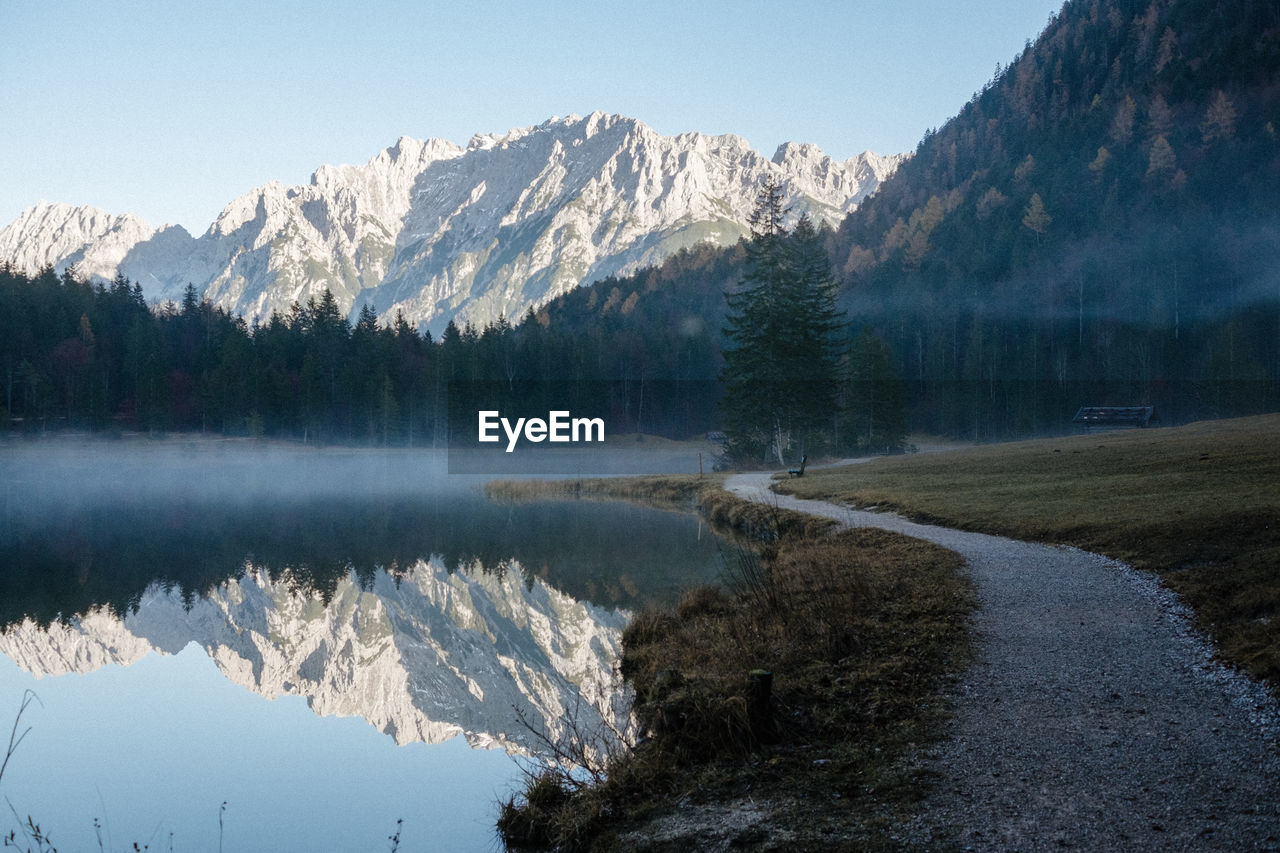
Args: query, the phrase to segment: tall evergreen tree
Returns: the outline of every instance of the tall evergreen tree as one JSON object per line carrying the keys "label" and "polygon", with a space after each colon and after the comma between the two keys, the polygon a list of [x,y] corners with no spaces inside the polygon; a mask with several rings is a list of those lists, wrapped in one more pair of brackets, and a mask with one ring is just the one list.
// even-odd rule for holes
{"label": "tall evergreen tree", "polygon": [[805,378],[799,389],[805,396],[803,410],[809,414],[811,426],[826,426],[833,409],[842,339],[847,326],[845,312],[837,307],[838,284],[832,272],[824,232],[815,227],[806,213],[800,219],[791,235],[790,246],[794,271],[792,282],[796,289],[791,297],[791,310],[796,322],[785,330],[789,333],[788,347],[793,375]]}
{"label": "tall evergreen tree", "polygon": [[770,176],[761,189],[749,222],[753,233],[745,245],[745,265],[739,288],[727,294],[725,367],[721,375],[727,389],[721,410],[732,453],[743,457],[773,455],[785,466],[787,451],[797,447],[802,454],[832,421],[837,367],[836,338],[844,324],[835,306],[835,285],[822,239],[807,217],[802,217],[794,232],[788,232],[782,223],[786,212],[780,187]]}

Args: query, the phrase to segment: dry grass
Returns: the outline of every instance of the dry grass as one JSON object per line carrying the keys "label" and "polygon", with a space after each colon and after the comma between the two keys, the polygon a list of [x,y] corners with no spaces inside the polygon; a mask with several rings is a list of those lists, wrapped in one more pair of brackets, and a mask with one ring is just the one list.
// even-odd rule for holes
{"label": "dry grass", "polygon": [[739,533],[761,541],[774,541],[783,536],[815,536],[835,526],[833,521],[758,503],[741,500],[722,489],[725,474],[714,474],[704,477],[689,475],[666,475],[637,477],[546,480],[497,480],[486,483],[486,496],[495,501],[532,501],[552,499],[624,500],[662,507],[696,508],[713,528],[725,533]]}
{"label": "dry grass", "polygon": [[1178,428],[1101,433],[997,445],[911,457],[888,458],[846,468],[813,471],[802,480],[785,481],[780,487],[801,496],[835,499],[861,506],[879,506],[940,524],[1034,540],[1065,543],[1106,554],[1160,574],[1194,609],[1199,625],[1213,637],[1225,659],[1280,688],[1280,444],[1280,415],[1198,423]]}
{"label": "dry grass", "polygon": [[[860,848],[888,845],[886,831],[904,800],[918,795],[920,784],[900,769],[903,752],[932,736],[943,711],[938,695],[945,678],[968,663],[967,624],[972,598],[957,555],[928,543],[869,528],[828,535],[769,508],[757,517],[724,493],[712,499],[721,515],[765,521],[776,537],[758,550],[743,548],[730,560],[728,588],[701,587],[688,591],[678,606],[639,613],[624,633],[621,669],[636,691],[635,712],[646,737],[637,748],[613,759],[601,785],[551,795],[539,779],[522,801],[504,806],[506,826],[520,829],[522,836],[565,849],[612,849],[618,832],[634,828],[646,818],[691,802],[722,803],[745,795],[771,806],[773,835],[799,844],[853,844]],[[753,671],[772,673],[772,702],[765,714],[753,700]],[[532,828],[526,818],[536,811],[542,823]]]}
{"label": "dry grass", "polygon": [[741,499],[720,488],[700,490],[697,497],[699,511],[715,529],[736,531],[758,541],[771,542],[786,538],[805,538],[816,537],[837,525],[833,520]]}
{"label": "dry grass", "polygon": [[702,490],[718,488],[726,477],[722,474],[711,474],[704,477],[689,475],[670,475],[621,478],[602,478],[543,480],[496,480],[486,483],[485,489],[487,497],[500,501],[523,501],[562,498],[619,499],[661,504],[679,504],[695,501]]}

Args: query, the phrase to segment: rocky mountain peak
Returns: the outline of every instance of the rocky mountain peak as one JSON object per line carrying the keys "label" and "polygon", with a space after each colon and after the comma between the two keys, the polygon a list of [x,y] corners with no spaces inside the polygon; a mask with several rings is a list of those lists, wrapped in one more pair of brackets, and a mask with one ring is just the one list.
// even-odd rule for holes
{"label": "rocky mountain peak", "polygon": [[410,321],[437,332],[451,319],[483,325],[501,315],[514,318],[583,283],[657,263],[681,249],[706,242],[728,245],[742,237],[760,182],[770,173],[784,185],[792,210],[835,224],[879,185],[903,158],[868,153],[840,163],[810,144],[783,144],[770,161],[734,134],[663,136],[637,119],[597,112],[553,118],[534,126],[474,136],[465,148],[443,140],[402,137],[362,165],[319,166],[306,186],[288,187],[274,180],[231,201],[199,240],[177,232],[157,233],[133,216],[113,217],[95,209],[42,204],[0,231],[0,259],[27,271],[75,263],[82,274],[109,279],[119,272],[141,283],[150,300],[179,299],[188,282],[217,305],[257,321],[329,289],[352,315],[369,303],[385,320],[401,310]]}
{"label": "rocky mountain peak", "polygon": [[60,271],[72,265],[81,276],[108,280],[114,277],[121,261],[133,246],[150,238],[156,231],[134,214],[113,215],[95,207],[41,201],[22,212],[14,222],[0,230],[0,261],[7,261],[16,268],[33,273],[47,266],[53,266]]}

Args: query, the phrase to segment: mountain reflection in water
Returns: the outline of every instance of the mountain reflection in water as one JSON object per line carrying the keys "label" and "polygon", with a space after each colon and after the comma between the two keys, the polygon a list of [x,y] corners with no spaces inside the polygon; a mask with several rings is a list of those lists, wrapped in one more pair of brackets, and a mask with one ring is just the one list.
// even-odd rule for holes
{"label": "mountain reflection in water", "polygon": [[[119,833],[134,820],[144,843],[156,823],[179,828],[180,849],[217,849],[206,829],[190,830],[230,799],[243,848],[376,847],[401,816],[431,838],[422,850],[451,837],[452,850],[491,846],[494,804],[521,771],[493,765],[494,750],[457,750],[460,742],[538,758],[542,744],[524,722],[556,738],[573,718],[582,729],[625,725],[629,710],[614,675],[620,632],[630,611],[718,576],[719,544],[692,515],[617,503],[558,501],[505,505],[487,501],[475,480],[444,477],[439,460],[420,466],[410,454],[318,454],[286,453],[283,467],[264,466],[254,457],[202,451],[155,466],[158,455],[127,448],[112,461],[89,452],[56,461],[0,450],[0,676],[0,699],[15,710],[25,688],[34,687],[42,699],[21,721],[34,729],[6,772],[4,788],[69,850],[94,845],[92,819],[107,811]],[[360,814],[324,809],[335,798],[347,799]]]}
{"label": "mountain reflection in water", "polygon": [[189,603],[252,568],[328,599],[350,573],[366,588],[382,570],[396,575],[433,555],[447,569],[478,564],[488,571],[513,562],[529,577],[537,575],[572,596],[608,606],[635,607],[646,601],[674,596],[681,588],[714,577],[718,559],[716,539],[700,529],[695,517],[625,504],[555,501],[510,505],[493,504],[477,492],[353,499],[294,499],[232,506],[181,496],[162,501],[124,498],[69,510],[13,504],[0,523],[0,626],[29,618],[41,625],[107,605],[119,614],[130,611],[152,584],[179,590]]}
{"label": "mountain reflection in water", "polygon": [[[471,745],[534,752],[539,745],[519,719],[541,723],[552,737],[561,736],[567,711],[586,716],[607,708],[612,726],[625,726],[628,703],[614,690],[613,670],[624,614],[573,599],[537,577],[527,581],[516,564],[502,564],[495,572],[478,564],[452,572],[435,559],[417,563],[394,576],[381,570],[363,586],[352,573],[336,581],[325,599],[285,578],[273,580],[264,572],[250,571],[190,603],[177,591],[151,586],[123,619],[105,609],[42,628],[29,619],[0,634],[0,651],[26,670],[40,676],[88,672],[109,664],[129,665],[152,651],[175,655],[192,642],[201,646],[229,680],[269,699],[289,694],[306,696],[310,707],[321,716],[359,716],[400,743],[438,743],[463,733]],[[601,721],[594,716],[579,721],[594,731]]]}
{"label": "mountain reflection in water", "polygon": [[554,501],[504,505],[488,501],[478,488],[425,490],[353,497],[277,495],[232,501],[189,492],[163,496],[143,490],[57,504],[37,499],[6,502],[0,536],[0,650],[36,675],[81,672],[108,663],[129,663],[151,649],[173,654],[195,641],[231,680],[264,696],[304,694],[318,714],[360,715],[399,742],[437,742],[465,732],[469,743],[524,751],[534,746],[517,715],[557,732],[570,705],[612,705],[613,668],[626,611],[714,577],[720,561],[716,540],[691,516],[621,503]]}

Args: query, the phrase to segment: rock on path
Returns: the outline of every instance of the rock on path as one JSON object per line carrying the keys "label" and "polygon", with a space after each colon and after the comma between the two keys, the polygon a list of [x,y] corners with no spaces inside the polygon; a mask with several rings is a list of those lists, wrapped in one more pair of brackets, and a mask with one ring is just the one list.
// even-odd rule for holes
{"label": "rock on path", "polygon": [[980,602],[975,617],[975,663],[953,690],[954,716],[943,740],[917,759],[938,774],[939,783],[926,797],[921,815],[903,830],[903,841],[923,847],[950,846],[980,850],[1083,849],[1087,850],[1280,849],[1280,711],[1260,685],[1215,663],[1210,646],[1189,628],[1186,609],[1152,577],[1113,560],[1067,547],[1042,545],[914,523],[893,514],[858,511],[826,502],[804,500],[768,491],[769,472],[730,476],[725,488],[739,496],[835,519],[848,526],[876,526],[934,542],[964,556]]}

